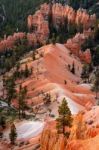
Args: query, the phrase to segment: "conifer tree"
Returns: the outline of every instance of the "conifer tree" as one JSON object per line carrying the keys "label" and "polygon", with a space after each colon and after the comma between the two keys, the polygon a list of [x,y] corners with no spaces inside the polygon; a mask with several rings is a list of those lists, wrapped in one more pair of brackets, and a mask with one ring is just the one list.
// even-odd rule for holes
{"label": "conifer tree", "polygon": [[37,60],[36,59],[36,56],[35,51],[33,51],[32,56],[33,61]]}
{"label": "conifer tree", "polygon": [[51,95],[48,93],[47,92],[44,96],[43,100],[45,105],[49,105],[51,102]]}
{"label": "conifer tree", "polygon": [[73,62],[71,70],[72,73],[75,74],[75,66],[74,62]]}
{"label": "conifer tree", "polygon": [[55,34],[53,33],[51,41],[51,42],[54,46],[56,43],[56,41]]}
{"label": "conifer tree", "polygon": [[21,119],[21,115],[23,117],[25,113],[24,113],[26,105],[26,100],[25,102],[27,92],[27,88],[25,86],[23,89],[21,84],[19,88],[18,98],[19,112],[19,119]]}
{"label": "conifer tree", "polygon": [[6,98],[9,106],[10,106],[12,99],[15,98],[16,94],[15,83],[14,77],[12,76],[8,78],[5,82],[5,86],[7,94],[7,97]]}
{"label": "conifer tree", "polygon": [[94,84],[92,88],[92,90],[96,92],[96,99],[98,99],[99,86],[99,70],[95,75],[95,79]]}
{"label": "conifer tree", "polygon": [[26,78],[28,77],[30,72],[29,71],[27,63],[25,66],[24,75]]}
{"label": "conifer tree", "polygon": [[88,82],[89,82],[89,80],[90,68],[88,64],[85,64],[82,69],[81,78],[83,79],[85,83]]}
{"label": "conifer tree", "polygon": [[14,124],[12,124],[11,129],[9,136],[11,143],[13,146],[15,143],[15,139],[16,141],[17,135],[16,128]]}
{"label": "conifer tree", "polygon": [[58,110],[59,116],[57,119],[57,127],[58,131],[64,134],[64,136],[65,134],[67,138],[69,136],[69,132],[65,132],[65,127],[68,126],[66,127],[71,127],[72,123],[72,117],[71,112],[68,106],[66,99],[65,98],[62,100],[62,104],[60,105]]}
{"label": "conifer tree", "polygon": [[0,126],[4,129],[6,126],[6,122],[5,117],[1,116],[0,119]]}

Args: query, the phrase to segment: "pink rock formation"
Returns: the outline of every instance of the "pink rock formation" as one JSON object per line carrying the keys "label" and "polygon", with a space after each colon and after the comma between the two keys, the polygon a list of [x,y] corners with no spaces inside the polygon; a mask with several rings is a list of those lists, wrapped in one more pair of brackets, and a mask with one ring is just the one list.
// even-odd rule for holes
{"label": "pink rock formation", "polygon": [[21,32],[17,33],[15,33],[11,36],[9,36],[3,40],[0,41],[0,52],[4,51],[4,50],[12,48],[14,45],[16,40],[19,39],[23,39],[25,37],[25,33]]}
{"label": "pink rock formation", "polygon": [[44,3],[46,4],[41,5],[40,10],[37,11],[33,16],[31,15],[28,16],[27,21],[28,26],[29,30],[34,32],[37,36],[38,41],[41,43],[44,43],[40,41],[43,41],[48,38],[49,32],[49,24],[48,26],[49,22],[48,21],[49,15],[53,15],[52,16],[53,25],[58,29],[60,25],[65,24],[66,19],[67,17],[68,23],[74,23],[78,25],[79,26],[81,26],[82,25],[84,30],[88,30],[89,28],[93,26],[96,20],[96,16],[94,15],[89,16],[89,15],[85,10],[81,9],[80,9],[76,12],[74,11],[72,7],[68,6],[62,6],[61,4],[57,3],[50,5],[52,4],[48,4]]}
{"label": "pink rock formation", "polygon": [[87,62],[85,63],[90,63],[91,61],[91,54],[89,49],[84,52],[81,51],[81,46],[87,38],[91,35],[92,35],[92,33],[90,29],[88,31],[84,31],[84,33],[82,34],[78,33],[71,39],[67,40],[67,43],[65,45],[70,51],[81,59],[81,60]]}
{"label": "pink rock formation", "polygon": [[45,20],[43,15],[39,9],[32,17],[31,14],[28,18],[28,25],[29,29],[33,31],[36,35],[37,36],[37,40],[41,43],[43,43],[44,39],[45,41],[47,37],[48,39],[49,31],[48,22]]}
{"label": "pink rock formation", "polygon": [[37,42],[37,38],[35,33],[28,33],[27,35],[27,39],[29,43],[30,46],[34,45],[35,46]]}
{"label": "pink rock formation", "polygon": [[[99,148],[99,128],[89,128],[86,126],[85,128],[84,124],[85,124],[83,119],[83,115],[79,114],[78,114],[75,119],[75,116],[74,119],[75,121],[74,121],[71,132],[69,139],[65,139],[67,138],[61,134],[57,134],[55,123],[55,122],[52,121],[52,123],[50,122],[48,122],[48,124],[42,134],[41,139],[41,149],[39,150],[98,150]],[[92,145],[95,144],[94,146]]]}

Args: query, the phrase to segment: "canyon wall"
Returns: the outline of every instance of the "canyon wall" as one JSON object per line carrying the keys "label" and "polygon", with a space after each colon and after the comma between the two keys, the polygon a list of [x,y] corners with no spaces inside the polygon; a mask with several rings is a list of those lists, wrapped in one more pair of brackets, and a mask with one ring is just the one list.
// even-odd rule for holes
{"label": "canyon wall", "polygon": [[71,7],[67,5],[66,6],[62,6],[62,5],[58,3],[52,4],[48,4],[44,3],[46,4],[41,5],[40,10],[38,11],[33,15],[28,16],[27,23],[28,23],[28,27],[30,31],[36,34],[37,39],[39,42],[40,43],[44,43],[44,40],[45,42],[47,38],[48,40],[49,32],[49,27],[51,23],[51,22],[48,21],[52,21],[52,25],[58,30],[60,26],[64,25],[66,24],[66,20],[68,20],[68,24],[72,23],[79,27],[82,26],[83,28],[83,32],[82,34],[78,33],[74,36],[74,38],[68,40],[66,44],[66,47],[71,50],[71,52],[79,57],[80,57],[81,60],[87,62],[85,63],[90,63],[91,61],[91,55],[90,50],[88,50],[84,52],[81,51],[81,44],[83,44],[86,38],[87,38],[93,34],[91,27],[95,27],[94,26],[96,20],[96,16],[94,15],[89,15],[84,9],[80,9],[76,11]]}
{"label": "canyon wall", "polygon": [[[94,128],[90,126],[89,128],[88,125],[86,125],[83,119],[83,116],[80,112],[74,119],[73,126],[72,126],[70,135],[69,139],[65,139],[67,138],[61,134],[57,134],[56,127],[55,128],[55,123],[52,122],[48,123],[49,125],[48,124],[42,134],[41,139],[41,149],[39,150],[94,150],[94,147],[95,149],[96,150],[98,150],[99,146],[98,142],[99,134],[99,128],[95,127]],[[95,143],[95,147],[91,144],[94,143]],[[53,125],[54,123],[54,127]]]}
{"label": "canyon wall", "polygon": [[[28,16],[27,22],[28,24],[28,28],[31,29],[35,28],[36,26],[36,31],[38,34],[38,28],[40,28],[41,24],[42,24],[44,28],[42,32],[42,33],[46,31],[48,34],[48,22],[47,24],[49,16],[53,17],[52,18],[53,25],[56,27],[59,27],[59,25],[62,25],[66,23],[66,19],[68,20],[68,24],[70,23],[74,23],[79,26],[81,26],[82,25],[84,30],[88,30],[91,27],[93,27],[96,20],[96,17],[94,13],[94,15],[90,15],[85,11],[87,10],[81,9],[80,9],[76,11],[71,7],[67,5],[65,6],[63,6],[63,5],[59,3],[52,4],[48,4],[44,3],[46,4],[41,5],[40,10],[36,12],[32,17],[32,15]],[[46,25],[46,29],[45,27]]]}
{"label": "canyon wall", "polygon": [[42,45],[46,44],[47,39],[48,41],[50,31],[49,27],[51,23],[50,20],[51,19],[53,25],[57,30],[60,26],[61,25],[65,25],[66,21],[66,19],[68,20],[68,24],[71,23],[75,24],[78,26],[82,25],[83,27],[83,34],[76,34],[74,38],[68,40],[66,44],[65,44],[67,48],[71,50],[71,52],[75,54],[81,58],[81,60],[83,60],[89,63],[91,59],[90,50],[88,50],[84,53],[81,52],[80,47],[83,42],[84,42],[85,38],[89,36],[91,32],[90,30],[91,30],[90,28],[94,26],[96,20],[96,16],[95,15],[91,15],[91,17],[85,10],[81,9],[77,10],[79,11],[72,10],[74,9],[67,5],[66,6],[62,6],[62,5],[58,3],[52,4],[46,4],[46,3],[41,5],[39,10],[34,13],[36,14],[32,15],[29,15],[27,19],[27,26],[28,24],[29,33],[25,34],[27,33],[18,32],[20,33],[14,33],[12,36],[4,37],[4,39],[0,41],[0,52],[2,52],[6,50],[7,49],[12,49],[15,43],[18,39],[22,39],[25,37],[28,39],[29,45],[34,46],[39,44]]}

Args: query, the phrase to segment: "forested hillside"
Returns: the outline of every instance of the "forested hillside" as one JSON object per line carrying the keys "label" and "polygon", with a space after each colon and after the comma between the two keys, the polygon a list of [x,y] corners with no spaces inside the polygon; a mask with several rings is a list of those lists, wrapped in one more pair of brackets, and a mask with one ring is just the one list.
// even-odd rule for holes
{"label": "forested hillside", "polygon": [[[47,0],[0,0],[0,35],[9,34],[10,34],[16,31],[17,30],[21,31],[25,31],[27,30],[26,23],[27,16],[30,14],[33,14],[37,8],[38,8],[41,3],[47,2]],[[3,15],[3,19],[2,17]]]}

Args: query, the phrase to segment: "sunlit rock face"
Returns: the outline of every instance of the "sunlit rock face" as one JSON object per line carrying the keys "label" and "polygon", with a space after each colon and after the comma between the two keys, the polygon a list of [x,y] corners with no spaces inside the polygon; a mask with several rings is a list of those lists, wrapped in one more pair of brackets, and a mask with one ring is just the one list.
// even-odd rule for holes
{"label": "sunlit rock face", "polygon": [[88,31],[84,31],[84,33],[80,34],[81,33],[77,33],[72,39],[67,40],[66,44],[65,45],[71,52],[72,53],[79,57],[81,60],[87,62],[85,63],[90,63],[91,61],[91,54],[89,49],[88,49],[84,52],[81,51],[81,46],[88,37],[92,35],[92,31],[89,29]]}
{"label": "sunlit rock face", "polygon": [[40,142],[41,144],[40,150],[65,150],[65,146],[66,144],[65,145],[66,140],[67,139],[63,137],[65,136],[57,134],[56,127],[56,123],[54,122],[49,122],[46,128],[42,134]]}
{"label": "sunlit rock face", "polygon": [[35,47],[37,43],[37,38],[35,34],[36,33],[28,33],[27,35],[27,39],[30,46],[34,45]]}
{"label": "sunlit rock face", "polygon": [[36,11],[36,12],[32,17],[31,14],[28,18],[28,26],[29,30],[33,32],[33,34],[34,32],[37,37],[37,40],[41,43],[43,43],[44,39],[45,41],[47,37],[48,38],[49,33],[48,20],[47,22],[44,18],[44,15],[42,14],[40,10]]}
{"label": "sunlit rock face", "polygon": [[[67,42],[66,46],[74,53],[78,56],[79,56],[79,52],[82,59],[87,59],[88,62],[88,56],[90,59],[89,52],[82,54],[80,51],[80,45],[77,43],[82,42],[83,42],[85,37],[83,37],[89,34],[90,34],[89,29],[91,27],[95,24],[96,18],[96,16],[94,15],[89,16],[85,10],[81,9],[80,9],[76,12],[73,8],[67,5],[66,6],[62,6],[62,5],[58,3],[52,4],[46,4],[46,3],[41,5],[39,10],[34,13],[36,14],[32,15],[29,15],[27,19],[27,23],[30,34],[29,32],[26,36],[26,34],[21,32],[17,33],[15,33],[11,36],[8,36],[6,39],[6,35],[2,41],[0,41],[0,52],[1,52],[7,49],[7,48],[10,49],[12,48],[14,44],[17,39],[21,39],[27,36],[28,41],[30,45],[34,46],[38,44],[45,44],[47,40],[49,37],[49,32],[50,34],[49,27],[51,22],[49,21],[51,16],[51,20],[54,27],[58,30],[61,25],[65,25],[66,24],[66,20],[68,20],[68,24],[70,23],[74,23],[79,26],[82,25],[83,27],[84,36],[83,34],[81,38],[81,35],[77,34],[73,39],[69,39]],[[75,39],[75,43],[74,41]]]}
{"label": "sunlit rock face", "polygon": [[[69,139],[65,139],[67,138],[61,134],[57,134],[56,128],[55,125],[53,127],[54,122],[50,123],[48,123],[49,125],[48,124],[42,134],[41,139],[41,149],[39,150],[95,150],[93,149],[98,150],[99,146],[98,139],[99,141],[99,127],[95,127],[93,128],[92,126],[90,127],[86,124],[84,120],[83,113],[80,112],[79,114],[74,117],[74,122],[73,120],[72,128],[69,130],[71,131]],[[95,145],[93,148],[93,144],[95,143]]]}
{"label": "sunlit rock face", "polygon": [[[79,9],[76,13],[75,11],[72,7],[68,6],[69,5],[64,6],[59,3],[51,4],[46,4],[46,3],[42,5],[41,6],[40,10],[36,12],[33,16],[28,16],[28,25],[29,29],[36,25],[37,27],[38,25],[39,27],[40,23],[44,23],[44,19],[45,20],[49,21],[48,20],[49,15],[53,15],[52,16],[53,25],[56,27],[65,23],[66,19],[68,20],[68,23],[74,23],[78,25],[78,26],[81,25],[83,26],[83,29],[87,29],[94,25],[96,18],[96,16],[95,15],[91,15],[91,16],[86,12],[87,11],[83,9]],[[39,23],[37,23],[38,21],[39,19]]]}
{"label": "sunlit rock face", "polygon": [[7,49],[11,49],[14,45],[16,40],[17,42],[18,39],[22,39],[26,36],[25,33],[21,32],[17,33],[12,34],[14,35],[8,36],[6,39],[6,35],[3,40],[0,41],[0,52],[1,52]]}
{"label": "sunlit rock face", "polygon": [[[96,16],[95,15],[91,15],[91,16],[83,9],[78,9],[80,10],[76,11],[71,7],[67,5],[65,6],[59,3],[51,4],[46,4],[46,3],[41,5],[39,10],[33,15],[29,15],[27,19],[27,22],[29,31],[36,34],[37,41],[42,44],[48,39],[49,35],[49,27],[52,22],[53,27],[55,27],[57,32],[61,25],[66,25],[66,24],[68,20],[68,26],[70,22],[71,23],[75,24],[79,27],[82,26],[83,30],[83,31],[87,31],[90,27],[93,27],[96,20]],[[77,52],[80,47],[79,48],[79,44],[78,46],[77,42],[71,46],[75,47],[72,49],[76,49]],[[68,41],[68,45],[70,42],[71,41]],[[51,18],[51,22],[49,21]],[[81,40],[83,40],[82,38]]]}

